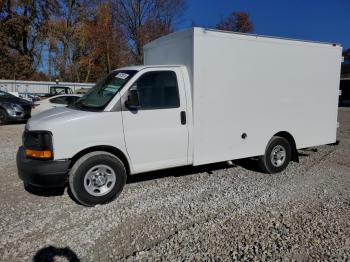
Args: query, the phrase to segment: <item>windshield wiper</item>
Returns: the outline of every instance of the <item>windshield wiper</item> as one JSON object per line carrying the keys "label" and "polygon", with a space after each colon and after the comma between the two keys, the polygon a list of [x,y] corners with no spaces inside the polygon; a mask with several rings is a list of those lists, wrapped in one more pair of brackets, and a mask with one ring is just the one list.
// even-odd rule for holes
{"label": "windshield wiper", "polygon": [[70,108],[82,109],[84,106],[80,101],[76,101],[76,102],[68,106]]}
{"label": "windshield wiper", "polygon": [[78,101],[73,104],[69,106],[70,108],[82,110],[91,111],[98,111],[102,108],[100,107],[96,107],[87,105],[83,103],[81,102],[83,101]]}

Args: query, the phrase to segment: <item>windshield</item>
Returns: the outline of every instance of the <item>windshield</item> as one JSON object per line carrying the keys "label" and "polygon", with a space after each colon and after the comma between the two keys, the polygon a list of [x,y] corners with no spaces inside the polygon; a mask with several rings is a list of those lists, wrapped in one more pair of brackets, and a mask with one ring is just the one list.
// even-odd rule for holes
{"label": "windshield", "polygon": [[13,95],[6,92],[0,90],[0,98],[17,98],[17,97]]}
{"label": "windshield", "polygon": [[79,99],[73,104],[69,107],[79,109],[95,111],[102,111],[113,98],[122,88],[130,79],[138,71],[130,70],[120,70],[118,71],[114,71],[105,78],[100,81],[86,94]]}

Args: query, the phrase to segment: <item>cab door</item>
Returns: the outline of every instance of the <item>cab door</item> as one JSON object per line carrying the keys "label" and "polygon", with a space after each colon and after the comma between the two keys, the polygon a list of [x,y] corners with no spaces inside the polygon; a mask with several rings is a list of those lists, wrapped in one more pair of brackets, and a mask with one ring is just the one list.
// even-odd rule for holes
{"label": "cab door", "polygon": [[188,131],[186,117],[186,96],[181,71],[175,67],[170,69],[145,69],[135,82],[131,85],[125,96],[132,92],[138,94],[138,106],[133,108],[123,106],[122,112],[125,141],[127,150],[133,166],[133,172],[136,173],[178,166],[187,165],[188,137]]}

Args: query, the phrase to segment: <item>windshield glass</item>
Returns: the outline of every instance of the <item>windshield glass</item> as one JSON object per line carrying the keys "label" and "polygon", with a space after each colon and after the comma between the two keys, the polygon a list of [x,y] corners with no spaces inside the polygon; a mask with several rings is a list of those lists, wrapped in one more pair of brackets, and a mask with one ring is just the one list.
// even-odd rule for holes
{"label": "windshield glass", "polygon": [[107,105],[137,71],[131,70],[121,70],[117,71],[114,71],[105,78],[100,81],[86,94],[79,99],[69,107],[73,108],[82,109],[96,111],[100,111],[104,109]]}

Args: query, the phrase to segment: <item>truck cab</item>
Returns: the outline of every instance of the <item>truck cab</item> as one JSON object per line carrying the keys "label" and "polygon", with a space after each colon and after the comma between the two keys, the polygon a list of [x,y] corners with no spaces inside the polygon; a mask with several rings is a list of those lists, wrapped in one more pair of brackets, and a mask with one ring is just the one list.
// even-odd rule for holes
{"label": "truck cab", "polygon": [[115,198],[125,183],[127,174],[134,174],[154,170],[191,164],[189,145],[191,121],[191,98],[190,85],[186,67],[173,65],[175,66],[142,66],[122,68],[114,71],[101,81],[87,94],[82,97],[74,104],[66,108],[57,108],[42,113],[30,119],[26,126],[23,138],[24,143],[18,152],[17,161],[20,178],[27,184],[42,187],[54,187],[66,185],[67,181],[71,184],[73,195],[85,205],[93,205],[108,202]]}

